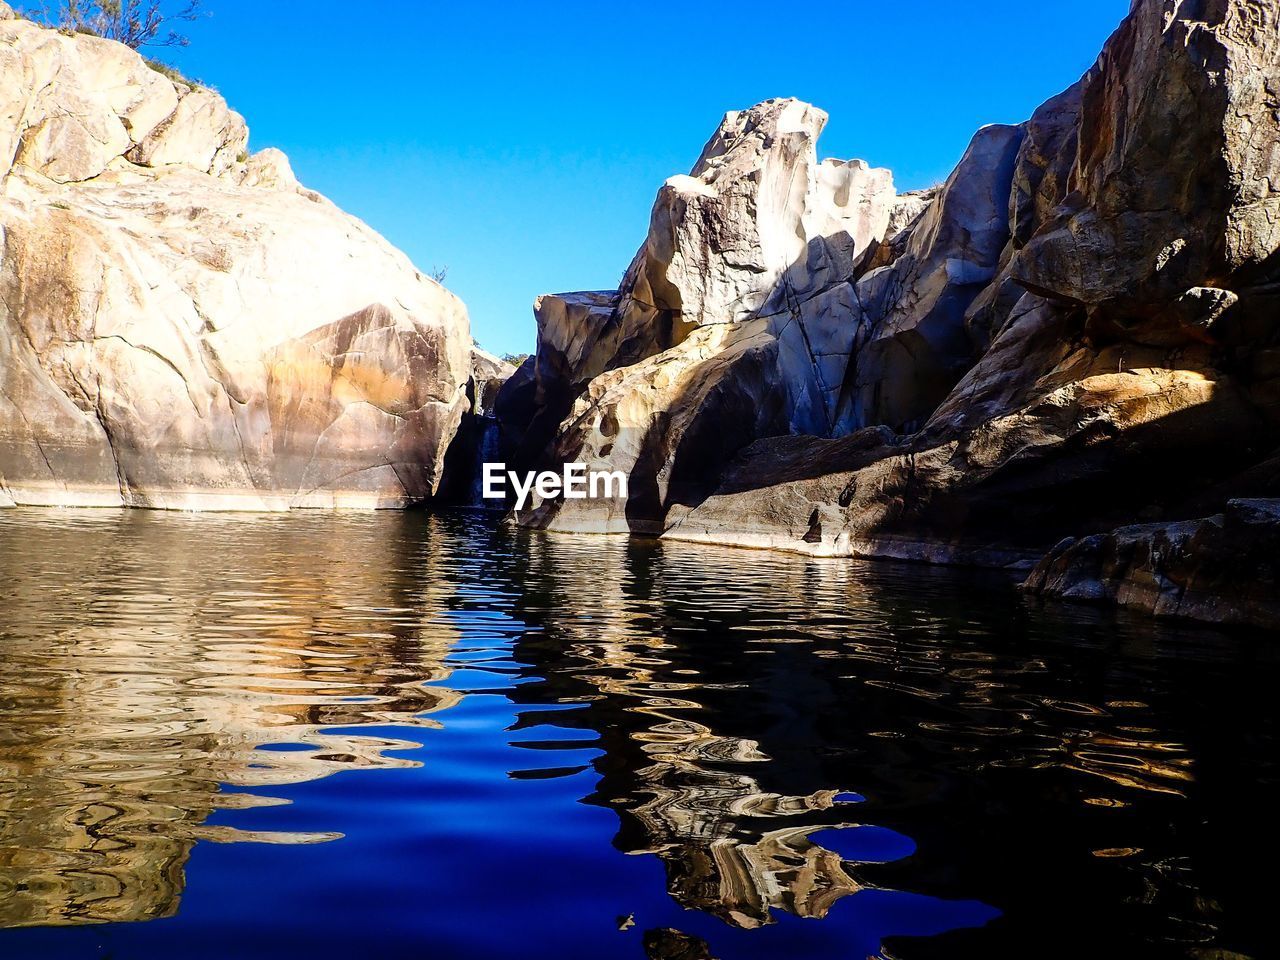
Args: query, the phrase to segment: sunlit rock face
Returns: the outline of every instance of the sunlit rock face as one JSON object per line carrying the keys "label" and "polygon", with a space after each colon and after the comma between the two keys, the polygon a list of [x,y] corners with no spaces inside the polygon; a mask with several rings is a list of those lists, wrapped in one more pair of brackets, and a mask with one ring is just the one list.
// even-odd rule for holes
{"label": "sunlit rock face", "polygon": [[689,174],[670,178],[658,192],[646,238],[617,291],[542,296],[535,307],[539,331],[538,350],[525,375],[513,378],[497,407],[525,460],[578,461],[629,473],[640,494],[623,503],[551,504],[533,514],[533,522],[564,529],[637,529],[659,522],[666,503],[685,497],[684,483],[700,486],[735,450],[756,437],[797,432],[829,433],[837,418],[843,381],[856,330],[856,293],[849,282],[861,257],[884,238],[897,208],[891,175],[859,161],[817,161],[815,142],[827,119],[821,110],[796,100],[773,100],[726,115]]}
{"label": "sunlit rock face", "polygon": [[[617,359],[583,388],[548,448],[554,455],[632,471],[632,499],[621,507],[544,506],[526,521],[581,529],[648,530],[669,537],[837,554],[891,555],[942,561],[1029,564],[1061,537],[1088,535],[1129,523],[1185,520],[1222,511],[1228,498],[1280,496],[1280,327],[1280,111],[1280,13],[1274,5],[1138,0],[1089,73],[1021,124],[980,129],[954,173],[940,188],[875,202],[849,257],[809,257],[770,275],[766,242],[742,233],[751,251],[703,242],[700,276],[732,276],[732,264],[749,263],[774,285],[759,301],[717,282],[718,301],[698,292],[688,326],[650,325],[666,353]],[[777,222],[807,223],[818,192],[816,171]],[[670,233],[656,212],[650,238],[627,278],[639,276]],[[723,307],[719,328],[707,324],[707,302]],[[774,312],[789,290],[801,290],[788,311]]]}
{"label": "sunlit rock face", "polygon": [[216,93],[167,80],[124,46],[89,36],[67,36],[15,18],[0,25],[0,502],[269,510],[297,507],[394,507],[429,498],[438,484],[444,451],[467,404],[469,330],[465,306],[367,227],[298,183],[279,150],[247,154],[247,127]]}
{"label": "sunlit rock face", "polygon": [[[796,100],[770,100],[748,110],[727,113],[689,175],[670,177],[658,192],[645,242],[622,281],[620,325],[623,356],[679,344],[693,327],[744,320],[785,311],[792,305],[847,277],[862,250],[885,234],[894,193],[888,170],[873,170],[860,161],[816,163],[816,141],[828,117],[821,110]],[[633,346],[637,337],[649,343]]]}

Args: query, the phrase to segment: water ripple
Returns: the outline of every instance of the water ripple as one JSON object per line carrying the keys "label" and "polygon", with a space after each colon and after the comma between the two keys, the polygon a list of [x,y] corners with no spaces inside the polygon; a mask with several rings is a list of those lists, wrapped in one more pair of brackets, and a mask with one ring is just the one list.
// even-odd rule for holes
{"label": "water ripple", "polygon": [[[641,955],[641,932],[614,920],[695,929],[724,956],[1045,956],[1045,929],[1066,930],[1052,948],[1086,943],[1090,955],[1186,955],[1206,947],[1259,957],[1270,920],[1216,849],[1268,839],[1277,781],[1274,712],[1263,697],[1277,664],[1246,637],[1162,627],[1093,612],[1030,606],[987,575],[512,531],[466,515],[231,517],[21,509],[0,514],[0,927],[77,927],[168,918],[195,925],[211,895],[233,916],[249,917],[256,899],[305,895],[331,904],[324,912],[273,919],[296,942],[336,949],[348,928],[325,924],[349,911],[362,947],[449,944],[453,956],[524,955],[496,924],[478,922],[465,903],[487,902],[557,956]],[[281,863],[308,863],[287,881],[200,886],[215,843],[239,870],[263,870],[259,844]],[[436,874],[459,892],[449,908],[422,910],[403,899]],[[362,878],[335,900],[323,881],[349,857]],[[12,940],[42,957],[64,940]],[[257,948],[237,940],[234,954],[270,956],[269,937]],[[625,902],[596,903],[613,875]],[[660,880],[630,872],[638,858],[662,871]],[[533,878],[513,891],[502,885],[505,874]],[[206,927],[185,945],[220,942]],[[546,873],[567,857],[576,869]]]}

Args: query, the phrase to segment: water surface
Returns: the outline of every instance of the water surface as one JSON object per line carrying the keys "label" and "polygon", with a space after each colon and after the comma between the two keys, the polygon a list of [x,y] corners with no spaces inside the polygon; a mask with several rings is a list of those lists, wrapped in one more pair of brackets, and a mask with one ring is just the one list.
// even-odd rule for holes
{"label": "water surface", "polygon": [[255,957],[632,958],[712,955],[719,958],[1014,957],[1276,957],[1269,871],[1277,850],[1277,647],[1267,635],[1173,627],[1119,614],[1024,602],[1002,578],[955,571],[507,530],[476,514],[189,516],[140,511],[0,511],[0,957]]}

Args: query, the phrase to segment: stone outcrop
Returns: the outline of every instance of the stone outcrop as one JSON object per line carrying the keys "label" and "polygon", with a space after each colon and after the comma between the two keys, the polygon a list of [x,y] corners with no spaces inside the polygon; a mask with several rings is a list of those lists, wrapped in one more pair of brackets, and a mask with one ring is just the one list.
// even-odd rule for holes
{"label": "stone outcrop", "polygon": [[949,392],[971,364],[973,349],[965,325],[966,310],[995,276],[1002,250],[1009,239],[1008,200],[1015,160],[1024,135],[1019,127],[989,126],[978,132],[955,171],[904,234],[900,253],[891,264],[864,273],[855,284],[857,309],[846,321],[857,332],[857,349],[845,372],[847,409],[841,411],[842,426],[849,430],[880,423],[899,430],[918,425]]}
{"label": "stone outcrop", "polygon": [[838,416],[845,369],[854,338],[843,319],[857,298],[851,279],[859,260],[884,237],[897,207],[890,174],[860,162],[817,161],[815,144],[827,115],[796,100],[775,100],[726,116],[689,175],[669,178],[655,200],[648,236],[616,291],[542,296],[535,306],[539,333],[537,355],[500,396],[497,409],[524,462],[575,460],[631,474],[631,494],[628,501],[552,503],[534,512],[533,522],[561,529],[654,529],[668,506],[705,493],[706,480],[743,445],[759,437],[796,431],[828,433]]}
{"label": "stone outcrop", "polygon": [[446,455],[442,480],[436,491],[437,502],[450,506],[499,509],[502,502],[488,502],[483,497],[482,474],[485,462],[495,462],[500,460],[498,423],[494,413],[496,399],[502,387],[517,371],[513,365],[473,345],[471,353],[471,374],[466,389],[470,409],[463,414]]}
{"label": "stone outcrop", "polygon": [[495,399],[494,410],[503,425],[507,460],[528,466],[538,463],[576,397],[593,377],[603,372],[612,356],[611,345],[616,344],[612,323],[619,300],[617,292],[586,292],[538,297],[533,310],[537,324],[537,349],[507,381]]}
{"label": "stone outcrop", "polygon": [[1013,274],[1023,285],[1059,299],[1086,305],[1097,320],[1132,328],[1157,319],[1158,313],[1188,290],[1212,280],[1244,289],[1255,287],[1280,246],[1280,199],[1275,190],[1277,167],[1277,62],[1280,57],[1280,10],[1272,3],[1233,3],[1215,0],[1176,4],[1142,0],[1108,43],[1095,67],[1085,76],[1075,148],[1058,154],[1070,164],[1067,187],[1027,241]]}
{"label": "stone outcrop", "polygon": [[[787,135],[812,109],[773,102],[727,118],[691,178],[675,178],[660,192],[648,238],[613,302],[603,296],[591,323],[579,326],[566,311],[556,342],[601,344],[589,362],[561,364],[559,425],[533,440],[549,460],[580,459],[632,475],[627,503],[544,504],[522,522],[587,530],[641,530],[669,537],[806,551],[1029,567],[1062,537],[1090,538],[1141,522],[1169,528],[1227,510],[1227,501],[1280,496],[1280,51],[1280,8],[1270,3],[1137,0],[1091,70],[1021,125],[982,128],[948,182],[930,192],[894,196],[886,174],[852,165],[819,165]],[[755,189],[779,230],[752,232],[736,198]],[[720,178],[708,178],[705,156],[771,123],[780,127],[751,148],[728,146]],[[780,266],[762,236],[782,236],[789,224],[805,250]],[[847,170],[852,182],[882,184],[823,192],[823,170]],[[1197,599],[1175,605],[1182,615],[1215,615]],[[527,383],[536,383],[544,349],[542,338]],[[845,213],[834,222],[814,213],[834,206]],[[770,172],[789,167],[788,193]],[[760,285],[734,272],[741,263]]]}
{"label": "stone outcrop", "polygon": [[1280,630],[1280,500],[1230,500],[1224,512],[1206,519],[1122,527],[1108,534],[1063,540],[1040,561],[1023,586],[1033,595],[1078,600],[1107,601],[1160,616],[1187,617],[1229,624],[1256,624]]}
{"label": "stone outcrop", "polygon": [[248,154],[246,123],[213,91],[169,80],[121,44],[85,35],[68,36],[20,19],[2,19],[0,31],[0,502],[262,510],[328,506],[391,507],[428,499],[438,485],[445,449],[467,404],[470,338],[464,305],[367,227],[298,183],[279,150]]}
{"label": "stone outcrop", "polygon": [[1060,339],[1057,328],[1042,329],[1046,310],[1024,316],[983,362],[996,383],[1020,376],[1028,343],[1042,336],[1053,352],[1068,353],[1039,396],[1011,410],[980,419],[973,430],[962,429],[970,412],[960,400],[924,432],[903,438],[882,425],[840,439],[792,437],[760,441],[742,452],[713,496],[667,516],[667,537],[781,547],[817,554],[883,556],[936,561],[1023,565],[1070,531],[1103,530],[1139,517],[1185,511],[1207,489],[1246,465],[1265,431],[1243,390],[1205,362],[1209,351],[1183,354],[1181,369],[1168,369],[1158,348],[1126,354],[1136,365],[1118,372],[1123,347],[1096,352]]}
{"label": "stone outcrop", "polygon": [[516,368],[511,364],[474,345],[471,351],[471,367],[468,385],[468,394],[471,406],[470,412],[475,415],[484,416],[492,414],[497,395],[503,385],[514,373]]}

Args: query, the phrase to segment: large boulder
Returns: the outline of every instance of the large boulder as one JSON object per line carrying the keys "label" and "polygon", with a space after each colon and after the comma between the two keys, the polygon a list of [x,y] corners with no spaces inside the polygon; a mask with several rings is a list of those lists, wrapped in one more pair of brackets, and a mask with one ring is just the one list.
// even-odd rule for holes
{"label": "large boulder", "polygon": [[827,118],[823,112],[797,100],[773,100],[726,115],[689,175],[670,178],[658,192],[645,241],[616,291],[544,296],[535,305],[539,334],[536,358],[506,388],[498,406],[516,460],[529,465],[577,461],[630,474],[630,496],[624,501],[551,501],[521,519],[561,529],[655,529],[670,505],[705,494],[708,481],[738,449],[758,437],[795,432],[826,433],[833,429],[859,314],[852,279],[868,249],[883,240],[898,208],[890,174],[859,161],[817,161],[816,140]]}
{"label": "large boulder", "polygon": [[69,36],[17,19],[0,21],[0,499],[23,503],[271,510],[293,507],[395,507],[430,498],[439,481],[444,451],[466,406],[470,340],[465,306],[366,226],[298,184],[279,150],[248,154],[246,124],[212,91],[170,80],[122,45],[90,36]]}
{"label": "large boulder", "polygon": [[[1227,498],[1273,495],[1280,473],[1274,453],[1278,442],[1280,235],[1275,234],[1280,131],[1273,93],[1280,85],[1275,7],[1207,2],[1177,5],[1140,0],[1082,81],[1048,102],[975,172],[1006,191],[1008,213],[990,220],[985,241],[965,227],[931,245],[930,256],[979,284],[952,292],[961,305],[943,313],[946,337],[913,336],[895,369],[869,369],[865,347],[850,366],[857,397],[869,395],[881,405],[842,424],[845,429],[888,425],[892,430],[831,441],[763,440],[745,452],[714,496],[669,515],[666,536],[782,546],[809,552],[909,556],[928,559],[1024,564],[1062,536],[1101,533],[1136,519],[1175,522],[1223,509]],[[939,314],[906,283],[926,229],[944,213],[945,191],[859,280],[860,302],[876,302],[880,283],[896,327],[927,333]],[[936,393],[939,354],[961,375],[944,397]]]}
{"label": "large boulder", "polygon": [[1022,587],[1028,594],[1073,600],[1106,601],[1159,616],[1189,618],[1280,629],[1280,499],[1229,500],[1224,513],[1203,519],[1170,523],[1130,525],[1106,534],[1064,540],[1042,559]]}
{"label": "large boulder", "polygon": [[[726,225],[744,222],[728,183],[677,180],[660,199],[648,239],[604,328],[643,290],[654,312],[609,347],[549,447],[554,457],[631,471],[632,491],[627,503],[544,504],[524,520],[579,529],[642,529],[677,538],[796,550],[1028,567],[1064,536],[1085,539],[1054,562],[1087,555],[1094,534],[1133,544],[1152,537],[1110,532],[1140,520],[1166,531],[1199,530],[1194,556],[1214,556],[1212,515],[1235,516],[1228,504],[1280,496],[1280,110],[1280,7],[1215,0],[1137,0],[1091,71],[1017,127],[984,127],[941,189],[899,197],[873,192],[864,233],[810,230],[820,175],[811,172],[804,191],[767,190],[753,209],[769,209],[778,232],[731,230],[744,247],[723,241]],[[1215,617],[1204,596],[1226,589],[1202,571],[1193,577],[1200,600],[1141,604]],[[806,239],[807,254],[778,269],[768,239],[789,230]],[[1131,552],[1109,564],[1108,583],[1155,564]],[[767,293],[735,272],[736,263],[773,284]],[[699,230],[681,232],[680,211],[696,210]],[[617,345],[643,341],[658,351],[638,357]],[[794,156],[793,142],[779,134],[779,157]],[[708,327],[714,313],[728,329]],[[774,183],[761,172],[747,182]]]}
{"label": "large boulder", "polygon": [[1020,282],[1047,295],[1107,310],[1113,322],[1137,323],[1149,319],[1192,287],[1230,282],[1249,290],[1275,270],[1275,252],[1280,246],[1280,158],[1276,96],[1280,43],[1280,9],[1273,3],[1240,3],[1218,0],[1179,3],[1139,0],[1083,81],[1080,121],[1074,143],[1064,144],[1070,177],[1049,217],[1029,237],[1013,272]]}

